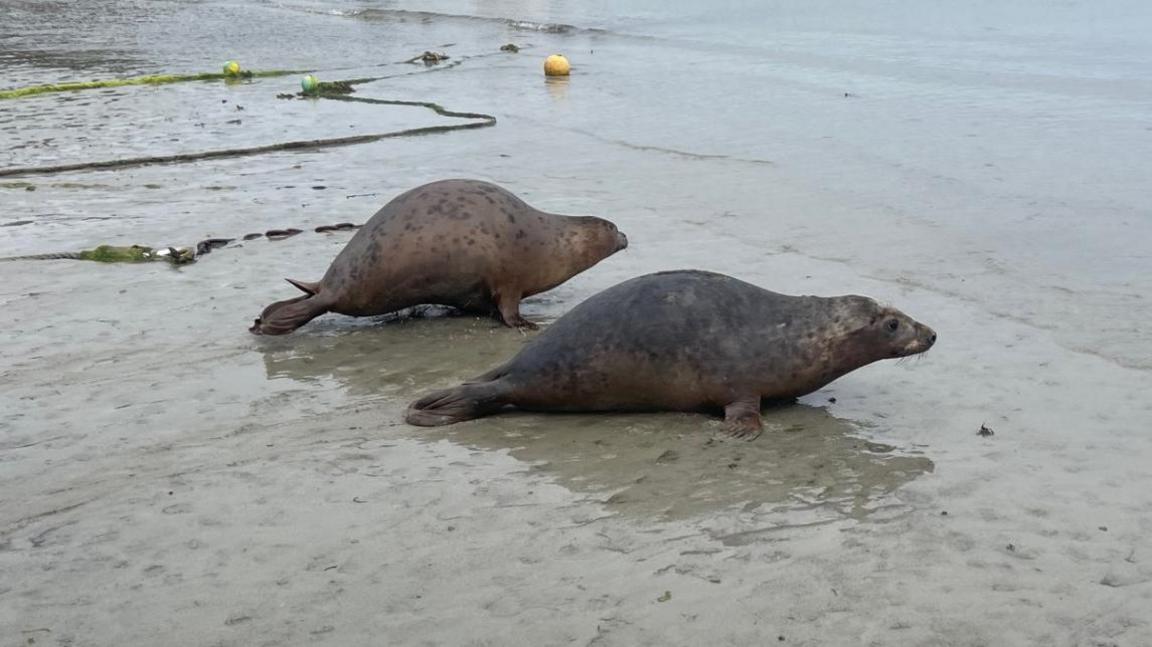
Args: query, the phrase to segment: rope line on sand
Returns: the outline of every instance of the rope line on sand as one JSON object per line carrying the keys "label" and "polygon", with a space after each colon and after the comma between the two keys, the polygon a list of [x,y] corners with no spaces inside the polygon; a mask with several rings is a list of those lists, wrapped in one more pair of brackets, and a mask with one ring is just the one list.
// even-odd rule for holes
{"label": "rope line on sand", "polygon": [[103,170],[159,164],[180,163],[211,159],[231,158],[282,151],[317,149],[368,143],[391,138],[428,135],[494,126],[497,121],[494,116],[483,113],[452,111],[432,102],[375,100],[338,96],[316,95],[326,98],[342,100],[354,100],[363,102],[426,107],[445,117],[479,120],[468,123],[421,127],[381,133],[322,139],[293,141],[253,147],[235,148],[158,156],[153,156],[34,167],[20,167],[0,169],[0,177],[13,177],[31,175],[42,175],[83,170]]}
{"label": "rope line on sand", "polygon": [[[158,164],[179,163],[210,159],[232,158],[273,152],[324,148],[368,143],[390,138],[431,135],[461,130],[491,127],[497,123],[496,117],[483,113],[450,110],[435,102],[368,98],[348,96],[352,86],[394,77],[450,69],[460,64],[469,57],[462,57],[446,65],[440,65],[421,72],[409,72],[404,74],[318,83],[318,91],[296,95],[277,95],[283,98],[321,98],[378,105],[394,105],[426,108],[443,117],[472,120],[468,123],[421,127],[382,133],[323,139],[293,141],[267,145],[178,154],[32,167],[0,168],[0,177],[49,174],[83,170],[113,169]],[[140,245],[120,246],[102,245],[90,250],[5,257],[0,257],[0,262],[35,260],[88,260],[108,263],[129,262],[166,261],[176,266],[190,263],[213,250],[233,242],[236,238],[210,238],[199,242],[193,247],[172,247],[154,248]],[[266,72],[244,72],[240,76],[216,73],[192,75],[159,75],[109,81],[35,86],[0,92],[0,100],[46,93],[95,88],[241,78],[281,76],[300,72],[294,71],[270,71]],[[245,235],[243,241],[264,237],[277,241],[303,232],[299,229],[289,228]],[[318,234],[360,228],[354,223],[339,223],[314,228]]]}
{"label": "rope line on sand", "polygon": [[[115,246],[111,245],[101,245],[96,248],[78,251],[32,254],[4,257],[0,257],[0,262],[40,260],[85,260],[109,263],[134,263],[154,261],[166,261],[174,265],[183,265],[196,261],[202,256],[238,240],[247,241],[263,238],[273,241],[282,240],[304,232],[300,229],[292,227],[284,229],[277,229],[247,234],[241,237],[229,238],[210,238],[199,241],[194,247],[152,247],[140,245]],[[330,233],[358,229],[363,225],[347,222],[318,226],[313,229],[316,233]]]}
{"label": "rope line on sand", "polygon": [[[234,148],[186,153],[64,164],[0,169],[0,177],[14,177],[32,175],[43,175],[85,170],[103,170],[161,164],[182,163],[211,159],[232,158],[284,151],[319,149],[364,144],[391,138],[421,136],[494,126],[497,122],[496,117],[485,113],[449,110],[434,102],[375,99],[347,96],[334,89],[344,86],[343,92],[349,92],[349,86],[367,83],[393,77],[383,76],[322,83],[321,87],[333,88],[332,92],[319,92],[303,95],[309,98],[320,98],[376,104],[421,107],[429,109],[443,117],[474,120],[469,123],[421,127],[380,133],[321,139],[292,141],[253,147]],[[206,80],[235,77],[217,73],[208,73],[197,75],[171,75],[172,82]],[[275,76],[298,73],[294,70],[244,73],[253,76]],[[133,79],[116,80],[120,85],[143,84],[148,80],[162,77],[137,77]],[[452,63],[427,70],[451,69],[471,57],[461,57]],[[40,88],[63,88],[58,86],[41,86],[5,91],[9,93],[31,91]],[[0,99],[7,98],[0,92]],[[397,76],[414,74],[410,72]],[[62,90],[42,90],[46,92]]]}

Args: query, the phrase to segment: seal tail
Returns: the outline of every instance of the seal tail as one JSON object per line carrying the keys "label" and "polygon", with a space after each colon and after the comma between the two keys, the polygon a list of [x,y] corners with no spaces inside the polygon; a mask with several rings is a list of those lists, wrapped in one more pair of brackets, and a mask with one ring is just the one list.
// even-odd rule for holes
{"label": "seal tail", "polygon": [[300,327],[320,315],[328,311],[328,304],[320,297],[308,295],[273,303],[266,308],[249,329],[252,333],[260,335],[281,335],[289,333]]}
{"label": "seal tail", "polygon": [[406,415],[406,421],[410,424],[418,426],[441,426],[478,418],[495,412],[507,405],[507,385],[501,380],[465,383],[453,388],[437,391],[418,399],[409,406]]}

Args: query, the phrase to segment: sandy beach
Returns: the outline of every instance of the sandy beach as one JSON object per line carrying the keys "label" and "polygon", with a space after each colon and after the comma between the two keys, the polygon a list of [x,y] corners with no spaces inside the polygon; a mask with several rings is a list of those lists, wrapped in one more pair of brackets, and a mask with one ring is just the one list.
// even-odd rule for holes
{"label": "sandy beach", "polygon": [[[1143,647],[1152,644],[1152,271],[1152,209],[1147,194],[1152,48],[1138,39],[1152,12],[1126,0],[1053,8],[1027,0],[968,10],[899,2],[826,8],[784,1],[719,13],[635,0],[613,8],[546,3],[172,2],[52,3],[0,0],[1,87],[215,69],[231,58],[251,69],[309,69],[325,80],[383,77],[357,87],[356,97],[425,102],[496,116],[495,127],[345,147],[117,169],[0,178],[0,257],[88,249],[100,244],[168,246],[293,226],[306,232],[281,241],[238,241],[185,266],[51,261],[0,262],[0,645],[838,645]],[[432,430],[404,425],[402,411],[415,396],[484,373],[533,337],[472,316],[380,320],[327,315],[289,337],[257,338],[245,330],[264,305],[294,295],[282,277],[316,281],[352,234],[312,232],[317,225],[364,221],[395,194],[448,176],[492,180],[546,211],[609,217],[630,237],[630,248],[523,305],[525,317],[548,324],[596,292],[639,274],[682,267],[714,270],[788,294],[867,294],[934,327],[941,339],[926,356],[865,366],[791,406],[764,411],[765,434],[751,443],[725,437],[719,420],[693,414],[505,415]],[[440,125],[446,120],[422,108],[275,98],[300,89],[297,75],[232,84],[217,81],[103,89],[0,101],[0,170],[248,146]],[[569,81],[546,83],[540,64],[553,51],[574,61]],[[452,68],[402,63],[429,48],[448,52]]]}

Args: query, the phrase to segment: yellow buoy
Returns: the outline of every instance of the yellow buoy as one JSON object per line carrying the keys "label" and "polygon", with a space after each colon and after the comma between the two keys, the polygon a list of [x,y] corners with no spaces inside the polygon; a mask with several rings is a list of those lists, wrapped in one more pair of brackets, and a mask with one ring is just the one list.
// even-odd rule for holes
{"label": "yellow buoy", "polygon": [[555,54],[547,57],[544,63],[544,71],[547,76],[568,76],[570,72],[570,64],[567,58],[562,55]]}
{"label": "yellow buoy", "polygon": [[309,74],[302,78],[301,82],[301,86],[304,93],[309,94],[315,93],[319,87],[319,80],[313,75]]}
{"label": "yellow buoy", "polygon": [[223,69],[223,74],[230,76],[235,76],[239,75],[241,69],[239,63],[233,60],[230,60],[224,64]]}

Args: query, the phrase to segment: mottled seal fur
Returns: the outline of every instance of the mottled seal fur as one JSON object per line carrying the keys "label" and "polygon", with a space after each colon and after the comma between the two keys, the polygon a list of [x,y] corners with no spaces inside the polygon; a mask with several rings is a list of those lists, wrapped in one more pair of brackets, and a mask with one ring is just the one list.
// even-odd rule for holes
{"label": "mottled seal fur", "polygon": [[494,315],[508,326],[535,327],[518,312],[521,299],[553,288],[627,246],[627,239],[611,221],[589,216],[565,216],[539,211],[499,186],[477,180],[444,180],[417,187],[393,199],[376,213],[347,244],[317,284],[287,279],[307,295],[270,304],[250,329],[254,334],[287,334],[327,311],[356,316],[385,314],[420,304],[450,305],[462,310]]}
{"label": "mottled seal fur", "polygon": [[936,332],[902,313],[863,296],[787,296],[720,274],[690,270],[657,273],[631,279],[593,296],[556,321],[505,364],[461,386],[433,393],[409,405],[407,422],[423,426],[445,425],[498,412],[508,407],[534,411],[724,410],[727,431],[742,438],[760,434],[763,401],[786,401],[814,391],[850,371],[881,359],[902,357],[926,351],[936,342]]}

